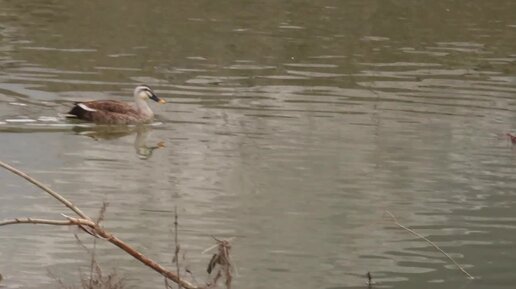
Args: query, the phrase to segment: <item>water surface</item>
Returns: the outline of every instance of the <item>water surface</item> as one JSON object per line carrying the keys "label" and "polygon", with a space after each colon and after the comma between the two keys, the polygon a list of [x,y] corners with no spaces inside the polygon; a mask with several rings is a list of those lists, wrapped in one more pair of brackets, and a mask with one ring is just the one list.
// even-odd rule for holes
{"label": "water surface", "polygon": [[[233,257],[238,270],[234,288],[365,288],[366,273],[370,271],[379,288],[513,288],[515,282],[516,198],[516,151],[503,135],[515,130],[516,3],[512,1],[281,1],[145,1],[0,1],[0,127],[1,159],[24,170],[65,195],[94,217],[104,202],[109,202],[104,226],[152,258],[172,267],[174,207],[179,211],[179,239],[186,256],[182,261],[201,283],[206,277],[205,269],[211,255],[200,253],[214,243],[211,237],[233,238]],[[88,270],[88,255],[74,240],[75,229],[26,225],[0,228],[0,270],[5,288],[55,288],[59,286],[48,271],[70,284],[78,284],[78,275]],[[158,117],[152,126],[109,129],[70,122],[60,117],[75,100],[114,98],[130,101],[133,87],[141,82],[150,85],[169,103],[153,107]],[[29,216],[59,219],[65,208],[16,176],[1,170],[0,219]],[[106,242],[97,242],[98,262],[108,270],[115,267],[129,288],[163,287],[163,279]],[[396,227],[384,214],[385,209],[395,213],[400,222],[433,240],[477,278],[470,281],[431,245]],[[82,240],[91,247],[91,237],[80,233]],[[166,147],[154,149],[160,141]]]}

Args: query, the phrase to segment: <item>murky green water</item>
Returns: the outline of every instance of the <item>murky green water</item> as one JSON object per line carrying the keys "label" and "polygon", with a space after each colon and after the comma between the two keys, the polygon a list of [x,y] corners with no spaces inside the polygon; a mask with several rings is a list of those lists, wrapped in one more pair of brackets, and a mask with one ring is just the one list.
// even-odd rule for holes
{"label": "murky green water", "polygon": [[[178,206],[181,248],[187,253],[185,263],[200,283],[206,279],[205,266],[212,255],[200,253],[213,244],[212,235],[222,238],[235,237],[232,254],[238,269],[234,288],[365,288],[365,273],[370,271],[379,288],[514,288],[516,256],[516,151],[503,135],[516,129],[516,1],[410,1],[406,0],[346,1],[0,1],[0,6],[0,158],[34,175],[81,206],[88,213],[95,216],[104,201],[109,202],[105,226],[149,256],[170,265],[174,206]],[[5,288],[57,288],[48,271],[75,285],[80,271],[88,271],[88,255],[75,241],[72,228],[29,226],[0,227],[0,270]],[[132,88],[141,82],[151,85],[169,103],[155,107],[158,122],[146,128],[110,132],[86,125],[78,126],[59,118],[76,99],[131,99]],[[66,209],[18,177],[0,170],[0,219],[27,216],[57,218]],[[107,269],[115,267],[130,288],[163,288],[163,279],[104,241],[97,244],[98,260]],[[382,216],[389,209],[404,223],[438,244],[478,279],[470,281],[430,245],[401,230]],[[151,149],[160,141],[166,142],[166,148]],[[91,245],[92,239],[82,234],[82,240]]]}

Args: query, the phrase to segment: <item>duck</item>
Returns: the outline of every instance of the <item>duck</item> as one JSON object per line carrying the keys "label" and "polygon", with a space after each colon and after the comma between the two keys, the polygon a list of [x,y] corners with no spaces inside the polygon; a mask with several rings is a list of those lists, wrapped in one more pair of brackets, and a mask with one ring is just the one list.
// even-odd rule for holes
{"label": "duck", "polygon": [[99,100],[83,102],[75,102],[73,107],[65,117],[73,118],[100,124],[134,124],[147,123],[152,121],[154,117],[154,114],[147,102],[148,98],[161,104],[167,102],[163,99],[158,97],[148,85],[138,85],[134,90],[134,103],[130,103],[114,100]]}

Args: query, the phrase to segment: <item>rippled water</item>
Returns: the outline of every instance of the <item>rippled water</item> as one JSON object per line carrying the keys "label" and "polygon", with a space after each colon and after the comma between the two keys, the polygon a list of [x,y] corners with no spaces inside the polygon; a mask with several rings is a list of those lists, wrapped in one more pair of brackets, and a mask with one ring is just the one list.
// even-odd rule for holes
{"label": "rippled water", "polygon": [[[61,1],[0,1],[0,135],[1,159],[30,173],[81,206],[88,213],[95,216],[104,201],[109,202],[104,226],[157,261],[170,265],[173,245],[173,214],[177,205],[180,227],[179,239],[186,256],[183,262],[200,282],[206,279],[205,266],[212,255],[200,253],[214,243],[211,237],[233,238],[233,256],[237,269],[234,288],[365,288],[366,272],[371,272],[377,288],[513,288],[516,241],[516,152],[504,134],[516,130],[516,26],[514,1],[261,1]],[[58,288],[48,271],[70,284],[78,284],[78,273],[88,271],[89,257],[73,238],[74,229],[28,225],[0,227],[0,270],[5,288]],[[115,129],[69,122],[60,117],[76,99],[128,99],[137,83],[149,83],[169,103],[154,107],[158,119],[150,126]],[[15,175],[0,170],[0,219],[26,216],[56,218],[67,210]],[[97,242],[98,261],[106,268],[115,268],[130,288],[162,288],[163,279],[109,244]],[[431,245],[398,228],[384,216],[385,209],[395,213],[400,222],[433,240],[477,278],[470,281]],[[91,247],[92,239],[81,234],[82,240]]]}

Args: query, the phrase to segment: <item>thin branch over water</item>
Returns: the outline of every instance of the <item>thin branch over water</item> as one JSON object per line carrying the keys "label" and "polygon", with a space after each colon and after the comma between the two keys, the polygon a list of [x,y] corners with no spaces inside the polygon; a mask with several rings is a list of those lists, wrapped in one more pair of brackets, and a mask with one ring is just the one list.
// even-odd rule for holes
{"label": "thin branch over water", "polygon": [[54,220],[30,218],[18,218],[11,220],[0,222],[0,226],[15,224],[34,224],[61,225],[78,226],[85,231],[93,236],[107,240],[147,266],[186,289],[195,289],[206,288],[203,286],[198,286],[180,278],[175,272],[166,269],[158,263],[142,254],[131,246],[118,238],[102,227],[98,224],[102,219],[106,204],[104,204],[97,222],[92,221],[92,219],[84,213],[76,206],[61,195],[25,173],[15,168],[0,161],[0,166],[22,177],[32,183],[55,198],[82,218],[77,218],[61,214],[68,220]]}
{"label": "thin branch over water", "polygon": [[398,219],[390,211],[386,210],[385,213],[389,215],[395,224],[401,228],[424,240],[427,242],[444,255],[456,265],[461,271],[467,275],[469,279],[473,279],[475,278],[471,275],[460,265],[447,253],[434,243],[427,238],[411,229],[399,223]]}
{"label": "thin branch over water", "polygon": [[23,172],[1,161],[0,162],[0,166],[14,173],[15,174],[20,176],[49,194],[63,204],[73,211],[82,218],[90,220],[90,218],[71,202],[66,199],[58,193],[54,191],[47,186]]}

